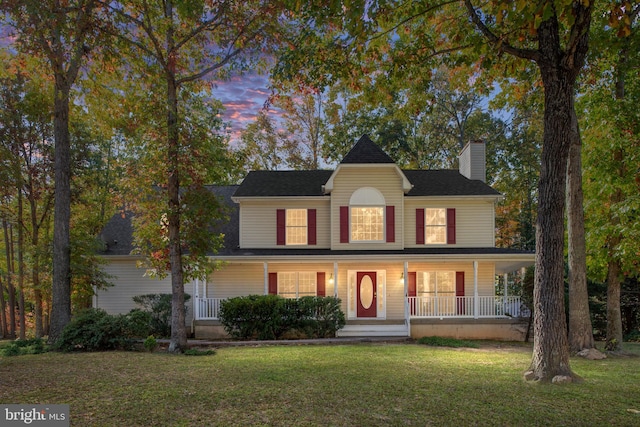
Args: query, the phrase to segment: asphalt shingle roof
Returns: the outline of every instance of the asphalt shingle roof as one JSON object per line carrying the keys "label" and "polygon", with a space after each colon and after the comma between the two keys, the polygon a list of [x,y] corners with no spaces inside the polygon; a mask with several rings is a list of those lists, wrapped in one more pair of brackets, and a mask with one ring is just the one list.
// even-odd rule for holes
{"label": "asphalt shingle roof", "polygon": [[257,197],[280,196],[323,196],[322,186],[328,181],[333,171],[327,170],[313,170],[311,171],[251,171],[245,178],[240,186],[235,193],[234,197]]}
{"label": "asphalt shingle roof", "polygon": [[341,164],[382,164],[395,163],[394,160],[369,138],[368,135],[363,135],[349,152],[342,160]]}

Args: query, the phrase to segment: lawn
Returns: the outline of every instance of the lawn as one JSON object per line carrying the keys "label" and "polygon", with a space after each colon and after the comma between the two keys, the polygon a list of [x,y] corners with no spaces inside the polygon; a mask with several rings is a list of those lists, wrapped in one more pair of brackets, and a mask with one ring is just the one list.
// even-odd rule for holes
{"label": "lawn", "polygon": [[[586,426],[640,426],[640,382],[640,358],[609,358],[598,362],[573,358],[572,369],[586,380],[582,384],[559,385],[541,385],[523,382],[522,375],[531,360],[530,346],[483,345],[478,349],[456,349],[407,344],[367,344],[352,345],[261,346],[224,348],[209,356],[178,356],[161,353],[108,352],[81,354],[52,353],[0,358],[0,403],[65,403],[70,405],[72,426],[235,426],[265,425],[272,426],[468,426]],[[640,352],[640,345],[631,345],[632,352]]]}

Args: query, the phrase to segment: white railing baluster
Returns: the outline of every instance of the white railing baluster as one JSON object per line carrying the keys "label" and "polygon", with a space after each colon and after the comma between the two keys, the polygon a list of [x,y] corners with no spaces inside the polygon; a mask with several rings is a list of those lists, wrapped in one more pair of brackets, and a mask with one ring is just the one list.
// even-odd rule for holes
{"label": "white railing baluster", "polygon": [[413,296],[407,298],[407,304],[411,318],[451,318],[474,317],[474,308],[477,302],[478,311],[477,316],[483,318],[493,318],[518,317],[528,315],[527,310],[522,308],[521,303],[521,298],[518,296],[510,296],[506,297],[498,296],[480,296],[476,299],[472,296],[441,296],[437,297],[433,296]]}

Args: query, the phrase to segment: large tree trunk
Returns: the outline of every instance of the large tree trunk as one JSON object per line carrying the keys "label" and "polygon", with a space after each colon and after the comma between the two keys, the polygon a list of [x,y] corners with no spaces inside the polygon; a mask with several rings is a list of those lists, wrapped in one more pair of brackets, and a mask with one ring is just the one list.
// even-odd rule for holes
{"label": "large tree trunk", "polygon": [[574,354],[584,349],[591,349],[595,347],[589,309],[586,269],[586,248],[584,226],[583,193],[582,188],[581,140],[577,118],[574,114],[572,127],[574,130],[569,155],[567,170],[567,217],[568,239],[569,303],[569,344],[570,352]]}
{"label": "large tree trunk", "polygon": [[573,82],[567,81],[566,77],[543,72],[545,87],[544,142],[542,153],[542,162],[539,185],[539,201],[536,234],[536,255],[534,287],[534,340],[533,355],[528,378],[543,381],[550,381],[557,376],[573,376],[569,363],[569,357],[564,300],[564,225],[565,175],[570,139],[566,129],[570,129],[573,106]]}
{"label": "large tree trunk", "polygon": [[71,319],[71,282],[70,259],[70,206],[71,202],[70,179],[70,143],[68,122],[69,118],[69,105],[70,87],[61,73],[56,73],[54,97],[54,130],[55,146],[54,157],[55,179],[54,226],[53,255],[53,273],[52,296],[51,323],[49,338],[49,342],[54,342]]}
{"label": "large tree trunk", "polygon": [[563,56],[559,43],[558,21],[553,17],[541,23],[538,29],[538,41],[540,48],[541,58],[538,63],[544,87],[544,133],[539,186],[539,200],[536,233],[536,255],[534,287],[534,339],[533,354],[530,369],[525,375],[527,379],[546,382],[558,377],[578,378],[571,370],[569,362],[569,351],[564,301],[564,218],[566,174],[568,156],[575,117],[574,98],[575,82],[587,50],[587,37],[586,32],[577,43],[575,56],[569,59]]}
{"label": "large tree trunk", "polygon": [[185,323],[184,291],[181,249],[180,230],[179,165],[179,139],[177,97],[177,87],[176,82],[173,32],[171,26],[173,22],[173,6],[170,0],[165,3],[165,15],[170,21],[166,39],[168,56],[167,85],[167,118],[168,140],[168,163],[169,167],[168,186],[168,201],[169,211],[168,218],[169,250],[171,270],[172,302],[171,336],[169,348],[169,352],[183,352],[187,345],[187,339]]}

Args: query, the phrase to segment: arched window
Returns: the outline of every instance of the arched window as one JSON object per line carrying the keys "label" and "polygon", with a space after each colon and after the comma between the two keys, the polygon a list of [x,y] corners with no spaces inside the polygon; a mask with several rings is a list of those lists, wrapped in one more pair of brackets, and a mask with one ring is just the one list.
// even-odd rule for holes
{"label": "arched window", "polygon": [[349,205],[350,213],[350,240],[353,242],[380,242],[385,241],[385,200],[383,195],[377,189],[370,187],[364,187],[355,191],[351,196]]}

